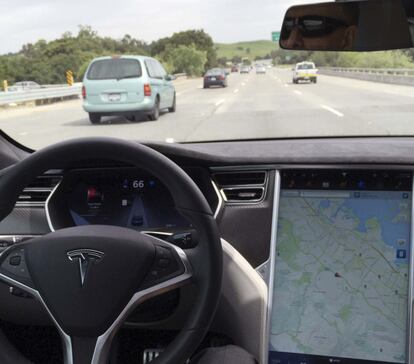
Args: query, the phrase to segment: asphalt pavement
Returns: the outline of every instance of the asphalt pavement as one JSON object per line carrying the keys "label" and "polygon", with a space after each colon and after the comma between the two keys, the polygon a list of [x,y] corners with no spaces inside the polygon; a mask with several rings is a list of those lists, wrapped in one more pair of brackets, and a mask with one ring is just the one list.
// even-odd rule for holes
{"label": "asphalt pavement", "polygon": [[100,125],[91,125],[87,114],[82,109],[82,100],[67,101],[43,106],[18,107],[0,111],[0,128],[23,144],[36,149],[55,142],[71,138],[90,136],[109,136],[139,140],[158,140],[170,142],[181,142],[211,140],[270,138],[305,136],[358,135],[414,135],[414,87],[384,84],[329,76],[319,75],[317,84],[304,83],[292,84],[290,69],[272,68],[265,75],[249,74],[230,74],[228,88],[202,89],[202,78],[182,80],[176,81],[177,103],[177,113],[163,113],[158,121],[145,121],[131,122],[121,117],[105,117]]}

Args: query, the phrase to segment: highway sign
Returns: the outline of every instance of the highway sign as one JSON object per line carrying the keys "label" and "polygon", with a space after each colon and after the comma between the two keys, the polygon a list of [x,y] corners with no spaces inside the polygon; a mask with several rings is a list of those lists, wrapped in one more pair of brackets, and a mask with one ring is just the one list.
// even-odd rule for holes
{"label": "highway sign", "polygon": [[271,33],[272,41],[275,42],[279,42],[280,36],[280,31],[276,31]]}

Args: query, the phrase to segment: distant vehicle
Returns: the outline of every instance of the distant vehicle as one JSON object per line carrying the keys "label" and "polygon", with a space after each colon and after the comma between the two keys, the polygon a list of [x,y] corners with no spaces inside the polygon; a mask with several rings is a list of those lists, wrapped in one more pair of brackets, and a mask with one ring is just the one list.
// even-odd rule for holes
{"label": "distant vehicle", "polygon": [[224,71],[226,75],[229,75],[231,73],[231,69],[229,68],[224,68]]}
{"label": "distant vehicle", "polygon": [[14,83],[10,88],[9,86],[8,91],[23,91],[27,90],[40,89],[41,87],[39,84],[33,81],[22,81]]}
{"label": "distant vehicle", "polygon": [[158,120],[161,110],[166,109],[170,112],[176,112],[176,95],[175,88],[171,81],[175,78],[168,74],[160,63],[156,59],[144,56],[115,56],[113,57],[100,57],[93,60],[86,71],[83,83],[82,93],[84,101],[83,106],[84,110],[89,113],[90,123],[95,124],[100,122],[102,116],[121,115],[133,120],[136,115],[142,114],[147,115],[150,120]]}
{"label": "distant vehicle", "polygon": [[233,67],[232,65],[231,72],[235,73],[233,72],[239,72],[239,68],[238,67],[234,65]]}
{"label": "distant vehicle", "polygon": [[256,74],[266,74],[266,70],[265,66],[261,65],[260,65],[256,67]]}
{"label": "distant vehicle", "polygon": [[250,73],[250,66],[243,66],[240,68],[240,72],[241,74]]}
{"label": "distant vehicle", "polygon": [[210,88],[210,86],[218,86],[227,87],[228,85],[227,76],[225,70],[218,68],[213,68],[215,69],[208,70],[204,76],[203,87],[206,88]]}
{"label": "distant vehicle", "polygon": [[297,84],[300,81],[309,81],[315,83],[317,83],[317,70],[314,63],[312,62],[303,62],[295,64],[297,65],[293,69],[293,83]]}

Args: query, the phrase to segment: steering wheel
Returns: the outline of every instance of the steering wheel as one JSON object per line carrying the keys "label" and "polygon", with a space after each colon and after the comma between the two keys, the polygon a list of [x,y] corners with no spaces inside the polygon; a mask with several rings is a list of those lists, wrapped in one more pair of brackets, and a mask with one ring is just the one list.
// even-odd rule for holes
{"label": "steering wheel", "polygon": [[217,226],[208,203],[196,185],[186,173],[168,158],[150,148],[137,143],[109,138],[85,138],[55,144],[34,153],[8,170],[0,179],[0,219],[4,219],[12,210],[21,191],[38,176],[50,169],[67,167],[82,160],[103,159],[122,162],[144,169],[159,179],[170,190],[176,209],[192,223],[198,234],[198,244],[196,248],[184,251],[177,247],[150,236],[122,227],[95,225],[66,228],[10,247],[0,255],[0,280],[28,292],[43,304],[62,337],[64,348],[64,364],[100,364],[108,362],[112,339],[130,313],[145,300],[190,283],[197,286],[192,308],[175,339],[157,359],[153,360],[153,364],[171,364],[184,363],[193,353],[207,332],[216,309],[220,293],[222,273],[222,249]]}

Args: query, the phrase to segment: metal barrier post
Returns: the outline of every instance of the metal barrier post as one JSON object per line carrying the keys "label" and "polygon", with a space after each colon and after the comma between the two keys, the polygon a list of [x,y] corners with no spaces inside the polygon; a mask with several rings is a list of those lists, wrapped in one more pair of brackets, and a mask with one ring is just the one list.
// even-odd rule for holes
{"label": "metal barrier post", "polygon": [[7,80],[3,80],[3,88],[4,92],[8,92],[8,82]]}
{"label": "metal barrier post", "polygon": [[73,86],[74,82],[73,73],[71,70],[67,70],[66,73],[66,79],[67,83],[69,86]]}

